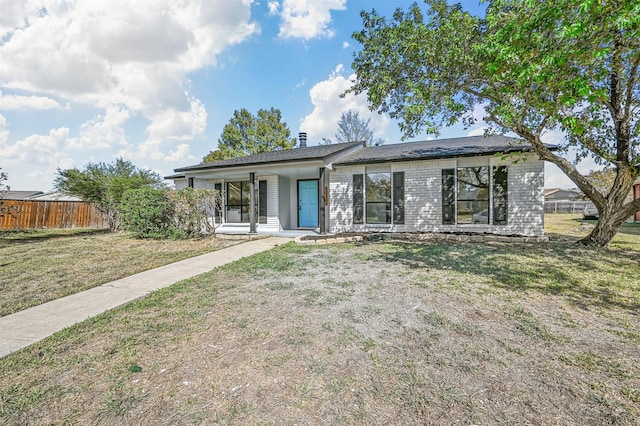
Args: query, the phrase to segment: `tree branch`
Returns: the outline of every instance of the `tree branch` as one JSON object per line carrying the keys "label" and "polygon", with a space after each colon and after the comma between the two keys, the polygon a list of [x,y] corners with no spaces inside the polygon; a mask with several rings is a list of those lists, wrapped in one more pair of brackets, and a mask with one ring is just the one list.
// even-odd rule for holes
{"label": "tree branch", "polygon": [[548,123],[550,117],[548,116],[550,115],[546,115],[543,119],[539,125],[536,130],[535,136],[540,137],[542,133],[545,129]]}
{"label": "tree branch", "polygon": [[461,85],[459,89],[468,93],[481,99],[483,99],[493,101],[497,103],[500,103],[500,99],[492,95],[480,92],[465,86],[466,85]]}
{"label": "tree branch", "polygon": [[640,65],[640,52],[638,52],[633,63],[627,83],[626,98],[624,110],[624,121],[630,120],[632,113],[633,89],[638,69]]}
{"label": "tree branch", "polygon": [[520,125],[516,127],[509,125],[491,114],[489,119],[504,128],[513,130],[517,134],[526,140],[533,148],[535,152],[539,155],[541,159],[551,162],[560,168],[577,186],[585,194],[590,197],[598,209],[604,208],[606,201],[605,197],[579,172],[573,164],[564,158],[555,154],[548,148],[544,144],[541,140],[539,135],[534,133],[529,129],[524,126]]}
{"label": "tree branch", "polygon": [[622,206],[620,210],[620,214],[624,219],[625,220],[633,215],[637,212],[640,211],[640,199],[636,199]]}

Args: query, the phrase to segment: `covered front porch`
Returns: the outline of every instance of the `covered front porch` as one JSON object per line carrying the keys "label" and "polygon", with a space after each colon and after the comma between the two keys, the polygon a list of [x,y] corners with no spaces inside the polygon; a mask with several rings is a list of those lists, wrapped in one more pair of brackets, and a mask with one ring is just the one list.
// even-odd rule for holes
{"label": "covered front porch", "polygon": [[324,234],[329,231],[329,175],[333,162],[364,147],[364,142],[354,142],[306,147],[306,134],[300,133],[301,148],[266,152],[173,169],[177,173],[165,178],[173,180],[177,188],[189,187],[216,190],[222,195],[222,202],[217,215],[221,223],[217,232],[236,233],[271,233],[287,231],[308,231]]}
{"label": "covered front porch", "polygon": [[219,191],[222,201],[222,209],[216,217],[221,219],[221,223],[215,231],[221,234],[269,234],[273,235],[284,233],[294,236],[327,233],[327,220],[326,209],[328,205],[326,198],[328,183],[326,170],[322,162],[314,162],[310,164],[280,165],[276,169],[262,166],[253,168],[245,167],[195,173],[193,178],[186,180],[189,186]]}

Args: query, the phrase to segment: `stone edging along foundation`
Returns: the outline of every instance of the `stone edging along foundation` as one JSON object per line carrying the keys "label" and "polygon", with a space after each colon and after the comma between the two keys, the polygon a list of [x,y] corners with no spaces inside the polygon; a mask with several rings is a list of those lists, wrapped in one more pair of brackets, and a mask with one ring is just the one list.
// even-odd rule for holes
{"label": "stone edging along foundation", "polygon": [[428,241],[432,240],[439,241],[472,242],[529,243],[534,243],[549,242],[548,236],[533,237],[513,236],[506,236],[490,234],[455,234],[433,233],[373,233],[367,235],[345,236],[322,236],[312,239],[302,239],[305,237],[297,237],[294,243],[302,245],[319,245],[366,241],[383,241],[387,240],[412,241]]}

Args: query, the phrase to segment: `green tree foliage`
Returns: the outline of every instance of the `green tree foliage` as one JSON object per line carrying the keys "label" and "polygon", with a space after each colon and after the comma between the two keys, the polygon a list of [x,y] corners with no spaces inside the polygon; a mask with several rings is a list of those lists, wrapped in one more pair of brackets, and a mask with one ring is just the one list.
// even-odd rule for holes
{"label": "green tree foliage", "polygon": [[[369,126],[371,119],[365,120],[359,117],[359,112],[350,110],[342,113],[338,125],[338,130],[335,136],[336,143],[340,143],[358,141],[365,141],[367,146],[380,146],[384,141],[380,138],[375,138],[373,132]],[[327,144],[332,144],[331,140],[323,138],[323,141]]]}
{"label": "green tree foliage", "polygon": [[[371,107],[400,120],[404,137],[411,137],[423,130],[436,135],[439,128],[461,121],[467,125],[474,124],[473,109],[483,104],[492,132],[514,132],[534,149],[541,158],[557,165],[598,208],[601,220],[582,243],[605,246],[611,240],[624,220],[640,209],[640,200],[629,202],[625,201],[640,170],[640,84],[637,79],[640,60],[640,1],[554,0],[493,0],[487,2],[486,16],[482,18],[465,13],[460,5],[450,6],[443,0],[426,0],[428,7],[427,20],[418,4],[405,11],[398,9],[390,21],[374,12],[362,12],[364,28],[353,36],[363,46],[356,55],[352,66],[358,78],[350,91],[358,94],[366,91]],[[565,156],[569,148],[576,149],[579,159],[589,156],[615,171],[615,179],[607,191],[598,190]],[[566,137],[559,153],[542,144],[542,135],[551,130],[561,130]]]}
{"label": "green tree foliage", "polygon": [[94,203],[98,209],[104,216],[107,222],[109,229],[113,231],[118,229],[120,224],[120,217],[119,208],[125,191],[145,187],[153,187],[158,188],[163,186],[162,178],[156,173],[145,169],[139,169],[130,162],[120,158],[111,163],[88,163],[83,170],[74,169],[57,170],[57,175],[54,181],[54,186],[57,190],[80,197],[87,202]]}
{"label": "green tree foliage", "polygon": [[215,235],[215,228],[222,222],[220,217],[222,205],[221,195],[216,191],[200,189],[186,188],[175,191],[164,188],[157,188],[145,187],[126,191],[124,195],[120,208],[122,220],[122,227],[138,238],[170,239],[194,238],[204,234]]}
{"label": "green tree foliage", "polygon": [[244,108],[235,111],[233,116],[223,129],[221,136],[218,140],[218,149],[210,152],[203,158],[203,162],[210,162],[266,152],[290,149],[295,146],[296,139],[291,137],[291,133],[286,123],[282,121],[280,110],[273,108],[268,110],[260,108],[256,117]]}
{"label": "green tree foliage", "polygon": [[137,238],[149,238],[160,239],[178,236],[177,229],[174,222],[175,206],[169,195],[169,190],[165,188],[144,187],[142,188],[126,190],[123,196],[120,209],[122,224],[124,229],[130,232]]}
{"label": "green tree foliage", "polygon": [[221,223],[222,201],[221,195],[218,191],[201,189],[185,188],[170,193],[175,207],[175,222],[179,232],[184,237],[189,238],[198,237],[204,233],[214,235],[216,229]]}

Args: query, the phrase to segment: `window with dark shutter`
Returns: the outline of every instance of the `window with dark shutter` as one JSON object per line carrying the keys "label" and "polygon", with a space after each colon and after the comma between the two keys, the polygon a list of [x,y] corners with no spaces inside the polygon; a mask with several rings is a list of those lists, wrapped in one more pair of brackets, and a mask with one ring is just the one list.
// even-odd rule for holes
{"label": "window with dark shutter", "polygon": [[222,205],[222,183],[215,183],[214,186],[215,196],[217,201],[214,204],[214,217],[217,224],[221,223],[222,219],[221,215],[222,213],[220,209],[221,209]]}
{"label": "window with dark shutter", "polygon": [[493,225],[507,225],[508,209],[507,197],[508,189],[508,168],[505,166],[493,167]]}
{"label": "window with dark shutter", "polygon": [[393,172],[393,224],[404,224],[404,172]]}
{"label": "window with dark shutter", "polygon": [[353,224],[363,224],[363,206],[364,202],[363,191],[363,184],[364,178],[363,174],[353,174]]}
{"label": "window with dark shutter", "polygon": [[190,188],[194,188],[194,179],[193,177],[189,177],[188,180],[188,187]]}
{"label": "window with dark shutter", "polygon": [[442,169],[442,224],[455,224],[455,169]]}
{"label": "window with dark shutter", "polygon": [[259,180],[259,193],[258,200],[259,212],[258,216],[260,224],[267,224],[267,180]]}

